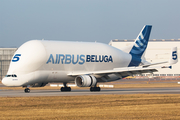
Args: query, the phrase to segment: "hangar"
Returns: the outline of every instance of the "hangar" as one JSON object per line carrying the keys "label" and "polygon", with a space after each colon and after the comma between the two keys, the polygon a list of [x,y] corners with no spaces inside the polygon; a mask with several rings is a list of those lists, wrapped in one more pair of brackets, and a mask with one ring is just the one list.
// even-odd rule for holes
{"label": "hangar", "polygon": [[[163,39],[151,39],[153,40],[149,40],[148,46],[146,50],[145,56],[146,60],[152,63],[162,62],[164,61],[168,61],[171,56],[171,51],[172,47],[173,47],[177,46],[178,50],[178,60],[180,57],[180,39],[169,39],[171,40]],[[157,73],[156,71],[153,75],[154,76],[180,76],[180,72],[179,68],[180,66],[180,62],[179,62],[171,67],[173,68],[171,69],[159,69]],[[122,48],[129,45],[135,41],[136,40],[122,40],[114,39],[116,40],[111,40],[109,43],[109,45],[113,46],[119,49],[123,49]],[[151,74],[144,74],[144,76],[148,76]],[[165,64],[163,65],[167,65],[169,64]]]}
{"label": "hangar", "polygon": [[2,79],[7,73],[11,59],[17,49],[18,48],[0,48],[0,80],[2,80]]}

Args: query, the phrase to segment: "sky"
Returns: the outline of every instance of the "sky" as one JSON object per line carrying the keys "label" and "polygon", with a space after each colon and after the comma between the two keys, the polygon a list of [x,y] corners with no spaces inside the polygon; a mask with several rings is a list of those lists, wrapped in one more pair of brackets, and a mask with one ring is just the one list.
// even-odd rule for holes
{"label": "sky", "polygon": [[43,40],[77,41],[100,42],[108,44],[112,39],[135,39],[145,24],[146,25],[153,25],[151,34],[150,39],[180,39],[180,0],[0,0],[0,47],[18,47],[27,41],[36,39],[40,40],[45,39]]}

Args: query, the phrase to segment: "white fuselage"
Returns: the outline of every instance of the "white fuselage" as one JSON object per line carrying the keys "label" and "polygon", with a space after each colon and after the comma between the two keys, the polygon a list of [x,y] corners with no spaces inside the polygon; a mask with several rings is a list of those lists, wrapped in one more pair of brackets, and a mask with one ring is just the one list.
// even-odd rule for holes
{"label": "white fuselage", "polygon": [[74,82],[74,77],[67,74],[77,72],[99,71],[104,70],[110,70],[114,68],[127,67],[132,59],[131,55],[113,47],[102,43],[82,42],[75,42],[55,41],[33,40],[25,43],[17,50],[11,62],[7,75],[15,75],[18,77],[5,77],[2,82],[8,86],[25,86],[30,85],[35,83],[48,82]]}

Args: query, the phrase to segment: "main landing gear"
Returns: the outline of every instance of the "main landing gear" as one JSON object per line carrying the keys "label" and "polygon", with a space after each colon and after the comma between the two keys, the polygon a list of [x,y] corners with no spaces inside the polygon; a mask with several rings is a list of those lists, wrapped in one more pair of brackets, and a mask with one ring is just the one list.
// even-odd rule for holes
{"label": "main landing gear", "polygon": [[92,92],[96,92],[97,90],[97,92],[102,90],[101,89],[100,87],[97,87],[97,83],[96,82],[95,86],[90,88],[91,93]]}
{"label": "main landing gear", "polygon": [[67,83],[63,83],[64,87],[61,87],[60,91],[61,89],[61,92],[70,92],[71,91],[71,87],[67,87]]}
{"label": "main landing gear", "polygon": [[91,92],[100,91],[102,89],[99,87],[91,87],[90,90]]}

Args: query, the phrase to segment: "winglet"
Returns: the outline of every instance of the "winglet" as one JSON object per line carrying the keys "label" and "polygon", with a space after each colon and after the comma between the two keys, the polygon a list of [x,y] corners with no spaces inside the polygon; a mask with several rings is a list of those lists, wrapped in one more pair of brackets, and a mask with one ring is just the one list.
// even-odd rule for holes
{"label": "winglet", "polygon": [[170,65],[175,64],[178,62],[178,56],[177,51],[177,47],[173,47],[171,52],[171,56],[169,62]]}

